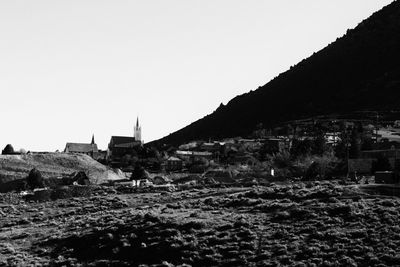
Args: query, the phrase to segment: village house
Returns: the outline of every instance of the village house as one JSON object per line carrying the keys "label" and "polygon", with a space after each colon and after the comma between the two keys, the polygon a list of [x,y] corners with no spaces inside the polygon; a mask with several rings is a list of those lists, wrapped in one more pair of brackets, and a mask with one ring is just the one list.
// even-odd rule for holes
{"label": "village house", "polygon": [[326,132],[324,136],[325,139],[327,144],[330,145],[335,146],[341,141],[340,134],[339,132]]}
{"label": "village house", "polygon": [[180,151],[181,150],[191,150],[195,149],[199,146],[199,142],[194,141],[186,144],[183,144],[178,147]]}
{"label": "village house", "polygon": [[206,143],[202,143],[199,148],[199,151],[208,152],[212,153],[212,158],[216,161],[218,162],[219,161],[221,156],[221,152],[224,146],[224,143],[222,142],[204,142]]}
{"label": "village house", "polygon": [[177,151],[176,152],[176,157],[177,157],[189,163],[193,163],[195,162],[203,159],[210,160],[213,158],[213,153],[204,151],[185,151],[179,150]]}
{"label": "village house", "polygon": [[94,136],[93,134],[91,143],[74,143],[70,142],[66,143],[65,150],[64,148],[64,153],[75,153],[88,155],[95,159],[97,159],[99,155],[97,144],[95,143]]}
{"label": "village house", "polygon": [[165,170],[169,172],[174,171],[181,171],[183,167],[183,161],[180,159],[176,157],[171,156],[167,159],[166,163]]}

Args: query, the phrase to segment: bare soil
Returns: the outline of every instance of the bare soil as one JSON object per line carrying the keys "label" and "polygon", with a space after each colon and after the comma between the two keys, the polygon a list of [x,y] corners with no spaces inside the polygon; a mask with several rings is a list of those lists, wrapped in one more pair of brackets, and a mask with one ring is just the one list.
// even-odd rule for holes
{"label": "bare soil", "polygon": [[342,185],[332,182],[315,182],[286,185],[194,189],[177,192],[123,193],[112,188],[96,187],[89,196],[42,202],[25,202],[18,196],[11,194],[0,194],[0,266],[194,266],[400,266],[400,199],[394,196],[368,194],[355,185]]}
{"label": "bare soil", "polygon": [[121,179],[125,177],[120,177],[113,171],[107,167],[101,164],[87,155],[80,154],[58,153],[35,153],[33,154],[11,155],[0,155],[0,192],[11,191],[14,184],[11,182],[18,180],[24,180],[32,168],[37,168],[41,173],[44,178],[53,178],[67,176],[74,172],[80,171],[84,171],[89,178],[92,184],[100,184],[112,180]]}

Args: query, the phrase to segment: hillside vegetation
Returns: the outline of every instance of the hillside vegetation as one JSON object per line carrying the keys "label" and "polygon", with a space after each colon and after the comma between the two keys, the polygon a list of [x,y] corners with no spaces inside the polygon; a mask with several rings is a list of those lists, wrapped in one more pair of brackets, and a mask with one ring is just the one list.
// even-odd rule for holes
{"label": "hillside vegetation", "polygon": [[367,110],[398,110],[400,98],[400,1],[395,1],[371,16],[345,35],[312,56],[304,60],[256,90],[233,98],[226,106],[221,104],[213,113],[158,141],[162,143],[178,144],[189,140],[241,136],[245,136],[261,124],[265,127],[271,127],[282,122],[333,113],[338,114]]}
{"label": "hillside vegetation", "polygon": [[92,183],[101,183],[107,180],[120,179],[120,177],[114,172],[110,170],[105,166],[97,162],[87,155],[77,154],[53,153],[42,153],[38,154],[10,155],[0,155],[0,191],[2,183],[6,183],[12,181],[26,178],[31,169],[36,168],[41,172],[44,178],[52,178],[67,175],[77,171],[85,171]]}

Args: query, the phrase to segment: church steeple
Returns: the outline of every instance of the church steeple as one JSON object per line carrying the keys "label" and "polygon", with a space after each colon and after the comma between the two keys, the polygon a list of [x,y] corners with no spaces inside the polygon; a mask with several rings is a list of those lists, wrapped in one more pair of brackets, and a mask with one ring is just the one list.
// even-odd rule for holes
{"label": "church steeple", "polygon": [[134,127],[134,135],[135,141],[142,141],[141,138],[141,126],[139,124],[139,118],[137,117],[136,125]]}
{"label": "church steeple", "polygon": [[94,135],[93,133],[91,143],[93,146],[95,144]]}

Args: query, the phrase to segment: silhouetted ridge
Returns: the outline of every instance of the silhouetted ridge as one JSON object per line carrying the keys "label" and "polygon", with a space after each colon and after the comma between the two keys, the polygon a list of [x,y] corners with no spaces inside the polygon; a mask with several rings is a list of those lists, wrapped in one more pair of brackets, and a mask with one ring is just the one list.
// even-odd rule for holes
{"label": "silhouetted ridge", "polygon": [[275,78],[265,85],[254,91],[235,97],[226,106],[221,105],[215,112],[162,139],[156,142],[176,144],[195,139],[202,139],[240,136],[244,136],[252,132],[259,123],[269,127],[281,122],[313,116],[334,113],[338,114],[362,110],[400,110],[400,1],[398,0],[375,13],[352,30],[348,30],[345,36],[340,38],[317,53],[299,63],[294,67]]}

